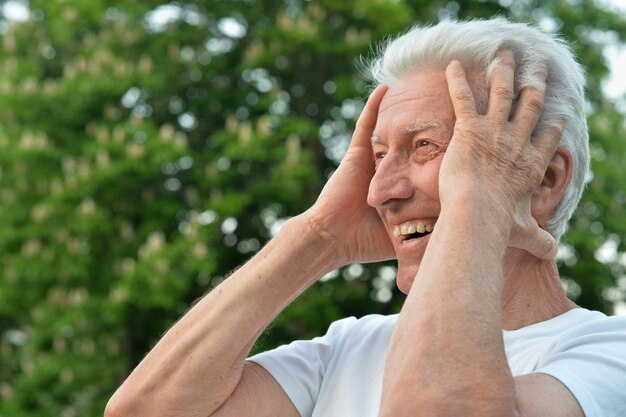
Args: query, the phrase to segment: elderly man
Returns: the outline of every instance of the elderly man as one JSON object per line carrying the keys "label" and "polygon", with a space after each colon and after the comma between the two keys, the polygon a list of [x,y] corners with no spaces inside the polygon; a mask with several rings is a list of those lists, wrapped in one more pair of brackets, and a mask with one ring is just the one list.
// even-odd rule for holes
{"label": "elderly man", "polygon": [[[158,343],[110,400],[105,416],[294,416],[370,417],[379,416],[492,416],[617,417],[626,415],[626,319],[578,308],[563,293],[555,261],[556,245],[580,196],[588,161],[582,71],[563,43],[528,26],[497,19],[488,21],[445,22],[430,28],[416,28],[390,42],[371,70],[379,85],[366,105],[345,158],[311,209],[287,222],[277,236],[253,258],[191,309]],[[253,343],[277,314],[324,273],[352,262],[369,262],[392,257],[398,258],[398,287],[408,295],[400,315],[343,319],[331,325],[326,335],[311,341],[301,341],[246,359]]]}

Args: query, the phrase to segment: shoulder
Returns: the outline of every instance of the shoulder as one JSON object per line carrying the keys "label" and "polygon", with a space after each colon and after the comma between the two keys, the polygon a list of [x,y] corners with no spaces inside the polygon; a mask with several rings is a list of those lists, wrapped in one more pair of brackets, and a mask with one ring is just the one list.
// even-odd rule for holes
{"label": "shoulder", "polygon": [[326,334],[311,340],[315,343],[319,343],[331,346],[334,351],[338,350],[345,346],[349,346],[352,350],[358,345],[387,344],[397,320],[397,315],[367,315],[360,318],[350,317],[338,320],[330,324]]}
{"label": "shoulder", "polygon": [[[603,362],[626,361],[626,357],[621,352],[626,351],[626,316],[607,316],[600,312],[576,308],[552,319],[534,324],[514,331],[504,331],[505,349],[513,375],[521,375],[561,364],[566,367],[574,366],[570,369],[581,369],[580,364],[594,366],[594,362],[599,360]],[[623,368],[619,364],[616,369]]]}
{"label": "shoulder", "polygon": [[555,348],[566,349],[581,345],[616,344],[626,348],[626,316],[608,316],[600,312],[580,308],[571,311],[568,318],[563,323],[564,328],[560,333],[555,341]]}
{"label": "shoulder", "polygon": [[[326,333],[311,340],[298,340],[270,351],[253,356],[249,360],[258,364],[265,369],[282,388],[302,415],[311,415],[313,409],[319,406],[319,398],[324,399],[320,403],[364,404],[364,398],[376,398],[380,396],[361,395],[359,401],[349,401],[350,395],[361,391],[355,390],[354,385],[342,383],[345,381],[380,381],[374,386],[382,388],[382,377],[387,346],[398,316],[369,315],[358,319],[354,317],[345,318],[331,323]],[[372,384],[361,384],[366,388]]]}
{"label": "shoulder", "polygon": [[565,345],[572,341],[584,336],[587,343],[604,339],[626,337],[626,316],[608,316],[598,311],[594,311],[581,308],[575,308],[561,315],[546,321],[533,324],[517,330],[504,332],[505,340],[513,344],[519,344],[530,340],[535,345],[538,341],[548,342],[552,348]]}
{"label": "shoulder", "polygon": [[559,380],[574,396],[584,412],[585,416],[623,416],[626,411],[626,342],[626,316],[607,316],[602,313],[577,308],[563,320],[561,331],[552,340],[550,352],[535,372],[547,374]]}
{"label": "shoulder", "polygon": [[397,315],[386,316],[380,315],[368,315],[361,318],[349,317],[332,322],[325,334],[310,340],[297,340],[287,345],[281,346],[271,351],[262,353],[251,358],[256,361],[267,358],[285,359],[286,356],[299,357],[306,357],[310,361],[315,360],[327,362],[340,351],[355,349],[361,346],[366,347],[375,344],[386,346],[396,323]]}
{"label": "shoulder", "polygon": [[[337,324],[341,324],[344,326],[344,330],[350,333],[357,333],[361,335],[377,334],[379,332],[383,332],[392,331],[395,326],[398,316],[399,315],[381,315],[373,314],[371,315],[367,315],[357,319],[353,317],[346,319],[340,320],[331,324],[331,328]],[[344,324],[341,322],[347,322]]]}

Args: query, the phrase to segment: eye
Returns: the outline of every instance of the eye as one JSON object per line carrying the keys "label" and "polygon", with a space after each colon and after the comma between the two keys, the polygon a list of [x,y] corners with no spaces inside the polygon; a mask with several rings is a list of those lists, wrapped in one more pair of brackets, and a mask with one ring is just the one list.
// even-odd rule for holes
{"label": "eye", "polygon": [[413,147],[412,152],[414,160],[420,163],[425,163],[437,157],[442,152],[442,148],[440,147],[436,141],[432,141],[428,139],[416,139],[413,143]]}
{"label": "eye", "polygon": [[384,152],[375,152],[373,156],[374,158],[374,168],[377,169],[382,160],[386,155],[386,153]]}

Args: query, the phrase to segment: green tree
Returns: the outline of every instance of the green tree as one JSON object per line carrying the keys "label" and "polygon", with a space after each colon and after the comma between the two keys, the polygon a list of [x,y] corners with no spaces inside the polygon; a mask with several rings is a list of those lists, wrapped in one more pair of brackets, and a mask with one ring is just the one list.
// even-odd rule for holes
{"label": "green tree", "polygon": [[[587,193],[563,245],[561,266],[567,288],[582,306],[610,311],[613,302],[624,299],[624,211],[626,174],[619,167],[625,156],[624,117],[603,95],[600,87],[608,72],[602,53],[607,41],[623,43],[626,30],[624,18],[589,1],[455,1],[299,0],[183,1],[168,3],[142,0],[30,0],[27,21],[1,21],[0,68],[0,417],[99,416],[112,392],[171,323],[197,298],[220,282],[274,234],[284,218],[307,209],[342,156],[369,87],[356,69],[358,57],[370,55],[371,45],[411,25],[445,18],[488,17],[497,13],[562,31],[589,70],[589,112],[594,169]],[[394,287],[394,263],[350,266],[330,275],[308,291],[278,318],[255,349],[265,349],[290,340],[322,334],[329,322],[342,316],[397,312],[403,300]]]}

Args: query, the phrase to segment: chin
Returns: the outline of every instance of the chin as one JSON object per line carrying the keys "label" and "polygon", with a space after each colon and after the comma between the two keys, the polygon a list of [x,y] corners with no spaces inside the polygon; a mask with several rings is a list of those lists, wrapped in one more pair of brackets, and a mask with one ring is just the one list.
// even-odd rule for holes
{"label": "chin", "polygon": [[397,286],[401,292],[407,295],[409,292],[412,286],[419,268],[419,263],[407,265],[399,259],[398,264],[398,270],[397,274],[396,281]]}

